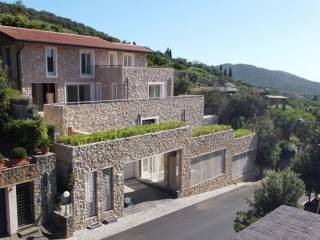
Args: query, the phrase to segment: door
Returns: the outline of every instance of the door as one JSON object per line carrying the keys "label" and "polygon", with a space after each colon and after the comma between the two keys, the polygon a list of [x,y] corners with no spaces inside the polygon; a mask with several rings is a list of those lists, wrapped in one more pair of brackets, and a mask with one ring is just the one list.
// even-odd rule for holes
{"label": "door", "polygon": [[7,233],[6,213],[6,208],[5,193],[5,189],[3,188],[1,189],[0,190],[0,237],[6,235]]}
{"label": "door", "polygon": [[20,227],[34,223],[33,222],[33,209],[32,184],[30,183],[24,183],[16,186],[17,196],[17,205],[18,223],[18,227]]}

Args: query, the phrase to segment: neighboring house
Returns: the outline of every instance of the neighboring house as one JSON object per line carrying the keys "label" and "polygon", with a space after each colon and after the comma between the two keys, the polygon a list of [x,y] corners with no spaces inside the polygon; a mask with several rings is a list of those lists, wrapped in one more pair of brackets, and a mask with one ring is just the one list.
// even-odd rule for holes
{"label": "neighboring house", "polygon": [[[100,38],[0,26],[3,40],[1,46],[3,57],[7,51],[18,60],[10,66],[10,72],[25,96],[32,96],[34,103],[41,105],[45,103],[43,107],[45,120],[56,126],[58,136],[78,133],[89,134],[95,132],[147,124],[159,123],[165,120],[178,120],[184,122],[183,127],[131,137],[127,137],[106,141],[98,141],[77,146],[56,143],[52,150],[56,154],[50,155],[57,174],[57,184],[53,181],[53,189],[58,188],[58,192],[64,189],[70,175],[74,176],[75,182],[67,212],[50,211],[52,204],[43,205],[32,196],[26,196],[30,207],[39,211],[25,211],[27,205],[21,205],[21,211],[25,212],[30,221],[16,224],[19,219],[15,206],[11,206],[9,202],[1,203],[0,219],[6,218],[10,220],[0,222],[0,230],[13,235],[30,223],[38,226],[50,221],[69,237],[73,232],[98,223],[123,216],[125,209],[125,199],[132,198],[134,202],[145,197],[144,191],[130,189],[129,183],[134,180],[137,184],[142,182],[167,192],[175,197],[185,197],[219,188],[236,182],[255,177],[256,171],[254,164],[258,137],[254,134],[234,139],[233,129],[195,137],[192,136],[192,129],[208,123],[209,119],[204,117],[204,96],[173,96],[174,70],[166,68],[147,68],[147,55],[152,50],[134,45],[111,43]],[[7,170],[0,170],[0,194],[7,198],[12,187],[18,186],[19,181],[8,181],[6,177],[1,181],[1,173]],[[39,195],[39,191],[47,199],[45,190],[35,187],[41,176],[33,177],[32,181],[21,173],[21,181],[30,183],[32,191]],[[39,215],[45,210],[38,205],[50,207],[43,221],[36,221]],[[2,190],[3,185],[7,190]]]}
{"label": "neighboring house", "polygon": [[264,217],[227,240],[281,240],[285,239],[292,240],[290,239],[309,240],[318,240],[320,235],[320,215],[306,211],[296,208],[282,205]]}

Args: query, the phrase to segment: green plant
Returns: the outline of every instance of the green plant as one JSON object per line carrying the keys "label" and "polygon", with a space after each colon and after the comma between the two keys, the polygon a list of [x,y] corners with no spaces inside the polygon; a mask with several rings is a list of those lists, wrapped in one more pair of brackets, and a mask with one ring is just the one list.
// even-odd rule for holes
{"label": "green plant", "polygon": [[304,191],[304,184],[297,174],[287,169],[281,172],[269,171],[267,175],[268,177],[262,182],[262,186],[256,190],[255,190],[254,194],[253,199],[248,199],[247,201],[250,208],[247,212],[241,211],[237,212],[237,216],[234,222],[234,228],[236,231],[240,231],[251,224],[275,209],[282,205],[286,205],[295,207],[299,206],[298,202],[299,198],[303,195]]}
{"label": "green plant", "polygon": [[58,141],[60,143],[77,146],[79,145],[97,142],[111,140],[115,139],[128,137],[150,133],[167,130],[178,128],[183,126],[183,123],[178,121],[164,121],[158,124],[142,125],[131,127],[111,130],[103,132],[98,132],[88,135],[81,134],[69,136],[64,136],[59,138]]}
{"label": "green plant", "polygon": [[22,159],[27,157],[27,153],[25,148],[21,147],[17,147],[13,149],[11,153],[12,160],[13,159]]}
{"label": "green plant", "polygon": [[50,138],[47,136],[45,136],[41,138],[39,142],[39,147],[48,147],[51,143]]}
{"label": "green plant", "polygon": [[237,138],[245,136],[252,134],[252,131],[249,129],[238,129],[233,132],[235,133],[233,133],[235,138]]}
{"label": "green plant", "polygon": [[73,173],[69,173],[68,178],[67,187],[67,191],[72,192],[75,184],[75,178]]}
{"label": "green plant", "polygon": [[231,127],[230,125],[214,124],[212,125],[207,125],[193,128],[192,131],[192,136],[195,137],[199,136],[213,133],[227,130],[231,129]]}
{"label": "green plant", "polygon": [[4,157],[2,153],[0,153],[0,162],[3,162],[4,161]]}

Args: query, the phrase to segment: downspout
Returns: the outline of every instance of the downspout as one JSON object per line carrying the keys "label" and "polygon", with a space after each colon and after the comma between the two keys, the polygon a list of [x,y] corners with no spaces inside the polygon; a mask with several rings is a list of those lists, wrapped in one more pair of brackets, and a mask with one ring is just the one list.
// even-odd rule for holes
{"label": "downspout", "polygon": [[17,70],[17,74],[18,86],[18,90],[22,91],[22,81],[20,72],[21,68],[20,70],[21,65],[20,67],[20,62],[19,57],[21,52],[25,45],[24,46],[24,42],[21,47],[18,50],[16,54]]}

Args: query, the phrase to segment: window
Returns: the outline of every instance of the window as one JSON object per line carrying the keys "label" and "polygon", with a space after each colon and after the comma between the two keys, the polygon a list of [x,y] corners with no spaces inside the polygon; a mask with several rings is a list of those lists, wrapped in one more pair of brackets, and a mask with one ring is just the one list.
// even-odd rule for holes
{"label": "window", "polygon": [[114,82],[112,84],[112,100],[116,100],[117,98],[117,84],[118,83]]}
{"label": "window", "polygon": [[151,83],[149,83],[149,98],[158,98],[162,97],[163,93],[162,95],[163,84]]}
{"label": "window", "polygon": [[254,170],[255,166],[254,161],[255,161],[256,153],[255,151],[248,151],[250,152],[246,152],[233,157],[232,168],[232,177],[235,178],[243,175],[253,170]]}
{"label": "window", "polygon": [[117,65],[117,53],[115,52],[109,52],[109,65],[112,66]]}
{"label": "window", "polygon": [[153,156],[147,157],[142,159],[141,162],[141,178],[149,180],[153,182],[160,182],[164,180],[164,156],[162,155],[155,155]]}
{"label": "window", "polygon": [[191,162],[191,185],[193,185],[207,180],[222,174],[224,171],[225,154],[225,150],[220,150],[214,152],[202,155],[192,159]]}
{"label": "window", "polygon": [[94,75],[94,52],[89,50],[85,51],[83,49],[80,53],[80,67],[81,75],[85,77],[92,76]]}
{"label": "window", "polygon": [[89,217],[95,216],[97,211],[96,206],[96,197],[97,191],[96,187],[97,179],[97,174],[95,170],[94,172],[87,173],[85,185],[86,193],[86,215],[87,219]]}
{"label": "window", "polygon": [[112,201],[113,196],[112,191],[112,182],[113,184],[112,177],[112,168],[102,169],[102,181],[101,185],[102,189],[101,188],[102,194],[102,198],[103,202],[102,203],[102,207],[103,211],[107,211],[112,209],[113,199]]}
{"label": "window", "polygon": [[5,48],[6,62],[7,65],[10,66],[11,66],[11,49],[9,48]]}
{"label": "window", "polygon": [[126,66],[133,66],[134,64],[134,55],[132,54],[124,54],[123,59],[123,65]]}
{"label": "window", "polygon": [[141,125],[155,124],[159,122],[159,121],[158,117],[151,117],[149,118],[141,118]]}
{"label": "window", "polygon": [[78,84],[76,85],[67,85],[66,88],[66,98],[67,102],[80,102],[91,101],[91,85],[89,84]]}
{"label": "window", "polygon": [[57,52],[56,48],[52,47],[46,47],[46,69],[47,77],[56,77],[57,75]]}

